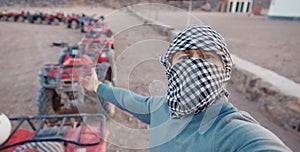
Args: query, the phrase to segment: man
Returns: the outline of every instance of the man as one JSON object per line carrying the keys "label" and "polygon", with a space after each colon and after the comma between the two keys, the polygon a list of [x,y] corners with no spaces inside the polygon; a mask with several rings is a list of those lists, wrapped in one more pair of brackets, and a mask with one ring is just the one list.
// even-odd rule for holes
{"label": "man", "polygon": [[210,27],[202,25],[195,25],[187,28],[177,35],[170,45],[166,53],[165,57],[161,59],[161,63],[165,66],[168,80],[168,92],[166,96],[152,97],[144,97],[124,89],[110,87],[98,81],[95,72],[88,78],[81,80],[82,85],[89,90],[94,90],[102,97],[146,123],[150,124],[150,151],[164,152],[167,151],[188,151],[186,152],[201,151],[205,152],[214,151],[218,152],[243,151],[291,151],[278,137],[260,125],[247,113],[236,109],[232,104],[227,101],[228,93],[225,88],[225,85],[231,77],[231,73],[232,61],[226,44],[222,36]]}

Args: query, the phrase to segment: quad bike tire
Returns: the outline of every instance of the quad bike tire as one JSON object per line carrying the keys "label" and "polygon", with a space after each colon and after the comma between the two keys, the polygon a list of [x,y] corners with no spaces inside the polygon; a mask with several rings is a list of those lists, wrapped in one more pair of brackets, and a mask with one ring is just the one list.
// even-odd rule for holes
{"label": "quad bike tire", "polygon": [[[97,95],[97,107],[96,107],[98,112],[101,113],[102,113],[107,117],[105,118],[110,119],[114,117],[115,113],[116,110],[115,105],[114,105],[111,103],[107,101],[101,97]],[[105,84],[111,86],[112,86],[112,83],[108,81],[105,81]]]}
{"label": "quad bike tire", "polygon": [[55,18],[54,17],[53,24],[55,25],[59,25],[59,19]]}
{"label": "quad bike tire", "polygon": [[73,20],[71,23],[71,28],[73,29],[77,29],[79,26],[77,21]]}
{"label": "quad bike tire", "polygon": [[35,22],[38,24],[42,24],[43,21],[41,17],[37,17]]}
{"label": "quad bike tire", "polygon": [[33,16],[29,15],[28,18],[28,22],[32,24],[34,23],[34,21]]}
{"label": "quad bike tire", "polygon": [[19,16],[21,17],[18,17],[17,21],[20,22],[24,22],[25,18],[23,16]]}
{"label": "quad bike tire", "polygon": [[69,21],[65,21],[66,28],[71,28],[71,22]]}
{"label": "quad bike tire", "polygon": [[51,24],[51,20],[47,18],[45,20],[45,24],[50,25]]}
{"label": "quad bike tire", "polygon": [[7,16],[3,16],[2,18],[1,16],[1,21],[7,21],[8,19],[8,17]]}
{"label": "quad bike tire", "polygon": [[[60,113],[56,112],[59,110],[60,106],[60,98],[57,94],[55,90],[56,89],[49,89],[42,87],[41,87],[38,93],[37,98],[37,105],[38,115],[56,115]],[[55,123],[60,120],[58,119],[50,119],[48,123]]]}
{"label": "quad bike tire", "polygon": [[12,16],[8,18],[8,21],[11,22],[15,22],[16,21],[16,17]]}

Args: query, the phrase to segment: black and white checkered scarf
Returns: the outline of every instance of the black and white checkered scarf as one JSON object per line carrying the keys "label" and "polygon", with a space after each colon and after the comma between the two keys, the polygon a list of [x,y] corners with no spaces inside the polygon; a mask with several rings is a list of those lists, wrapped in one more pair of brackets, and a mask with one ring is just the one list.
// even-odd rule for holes
{"label": "black and white checkered scarf", "polygon": [[[232,61],[226,44],[222,36],[210,27],[203,25],[194,25],[187,28],[177,35],[177,37],[172,41],[164,58],[161,58],[161,62],[166,68],[166,74],[168,78],[168,92],[167,96],[168,104],[170,108],[172,117],[175,118],[182,118],[199,113],[206,109],[206,107],[213,103],[217,98],[228,94],[224,87],[224,83],[230,79],[231,73]],[[192,58],[184,59],[182,62],[171,65],[171,61],[174,54],[179,51],[190,50],[194,50],[196,49],[200,49],[204,51],[210,51],[214,52],[220,56],[223,62],[224,68],[219,67],[214,64],[198,58]]]}

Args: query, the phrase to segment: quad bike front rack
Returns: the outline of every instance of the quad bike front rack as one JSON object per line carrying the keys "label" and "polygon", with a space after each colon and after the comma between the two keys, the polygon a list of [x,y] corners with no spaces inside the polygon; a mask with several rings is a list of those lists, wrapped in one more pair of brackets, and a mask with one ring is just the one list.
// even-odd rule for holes
{"label": "quad bike front rack", "polygon": [[[41,142],[48,141],[62,142],[65,144],[74,144],[78,146],[92,146],[97,145],[102,143],[105,137],[105,125],[106,119],[104,115],[99,113],[97,114],[87,113],[85,114],[72,114],[58,115],[36,116],[29,116],[21,117],[9,118],[14,127],[13,128],[11,133],[7,140],[0,146],[0,151],[8,148],[21,145],[32,142]],[[84,128],[89,126],[86,120],[90,118],[97,119],[96,123],[100,125],[98,127],[100,134],[95,133],[94,136],[97,136],[97,141],[89,143],[85,143],[81,141],[82,135],[84,131]],[[26,121],[34,133],[32,138],[24,140],[14,143],[6,145],[7,143],[17,131],[19,129],[25,124]],[[75,128],[80,127],[79,134],[77,139],[68,139],[61,136],[61,132],[66,132],[67,127],[71,128]],[[56,129],[55,133],[49,134],[49,136],[44,137],[40,137],[40,132],[44,132],[42,131],[50,127]],[[60,119],[61,121],[55,124],[48,125],[47,121],[52,119]],[[69,122],[72,118],[73,122]],[[75,119],[75,124],[74,122]]]}

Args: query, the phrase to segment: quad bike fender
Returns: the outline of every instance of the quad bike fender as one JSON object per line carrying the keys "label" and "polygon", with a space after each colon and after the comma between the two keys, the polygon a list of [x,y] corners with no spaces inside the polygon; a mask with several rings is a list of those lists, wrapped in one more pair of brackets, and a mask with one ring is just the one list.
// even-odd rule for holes
{"label": "quad bike fender", "polygon": [[[40,70],[38,74],[39,76],[40,84],[45,87],[48,88],[55,88],[59,87],[59,74],[58,74],[60,69],[60,65],[58,64],[45,64]],[[49,76],[49,71],[51,71],[50,74]],[[53,76],[50,76],[51,75]]]}
{"label": "quad bike fender", "polygon": [[[60,66],[57,64],[47,64],[43,66],[40,70],[38,74],[39,76],[40,84],[45,87],[50,88],[56,88],[60,85],[58,83],[59,81],[59,77],[58,73],[59,73],[58,71],[60,70]],[[47,73],[51,70],[53,74],[53,77],[51,78],[49,77],[49,73]]]}
{"label": "quad bike fender", "polygon": [[80,126],[80,127],[73,129],[71,129],[67,130],[65,139],[66,138],[69,139],[74,139],[72,140],[79,139],[83,143],[94,143],[98,141],[99,141],[99,137],[102,134],[103,139],[101,143],[97,145],[91,146],[79,146],[74,144],[70,144],[68,143],[66,147],[67,151],[74,152],[80,151],[91,152],[105,152],[106,150],[106,140],[108,136],[109,133],[108,130],[102,130],[105,132],[100,132],[98,128],[90,126],[83,126],[85,127]]}
{"label": "quad bike fender", "polygon": [[[16,143],[21,142],[23,141],[32,139],[33,135],[34,137],[35,132],[33,131],[31,131],[23,129],[18,129],[9,139],[6,144],[6,145],[10,145]],[[6,148],[8,149],[1,150],[1,152],[11,152],[19,146],[13,146],[15,147]],[[36,152],[33,150],[31,151],[27,151],[30,152]]]}
{"label": "quad bike fender", "polygon": [[96,72],[98,76],[98,78],[100,81],[104,81],[107,77],[107,74],[109,74],[109,70],[111,69],[111,65],[108,63],[100,63],[96,65]]}

